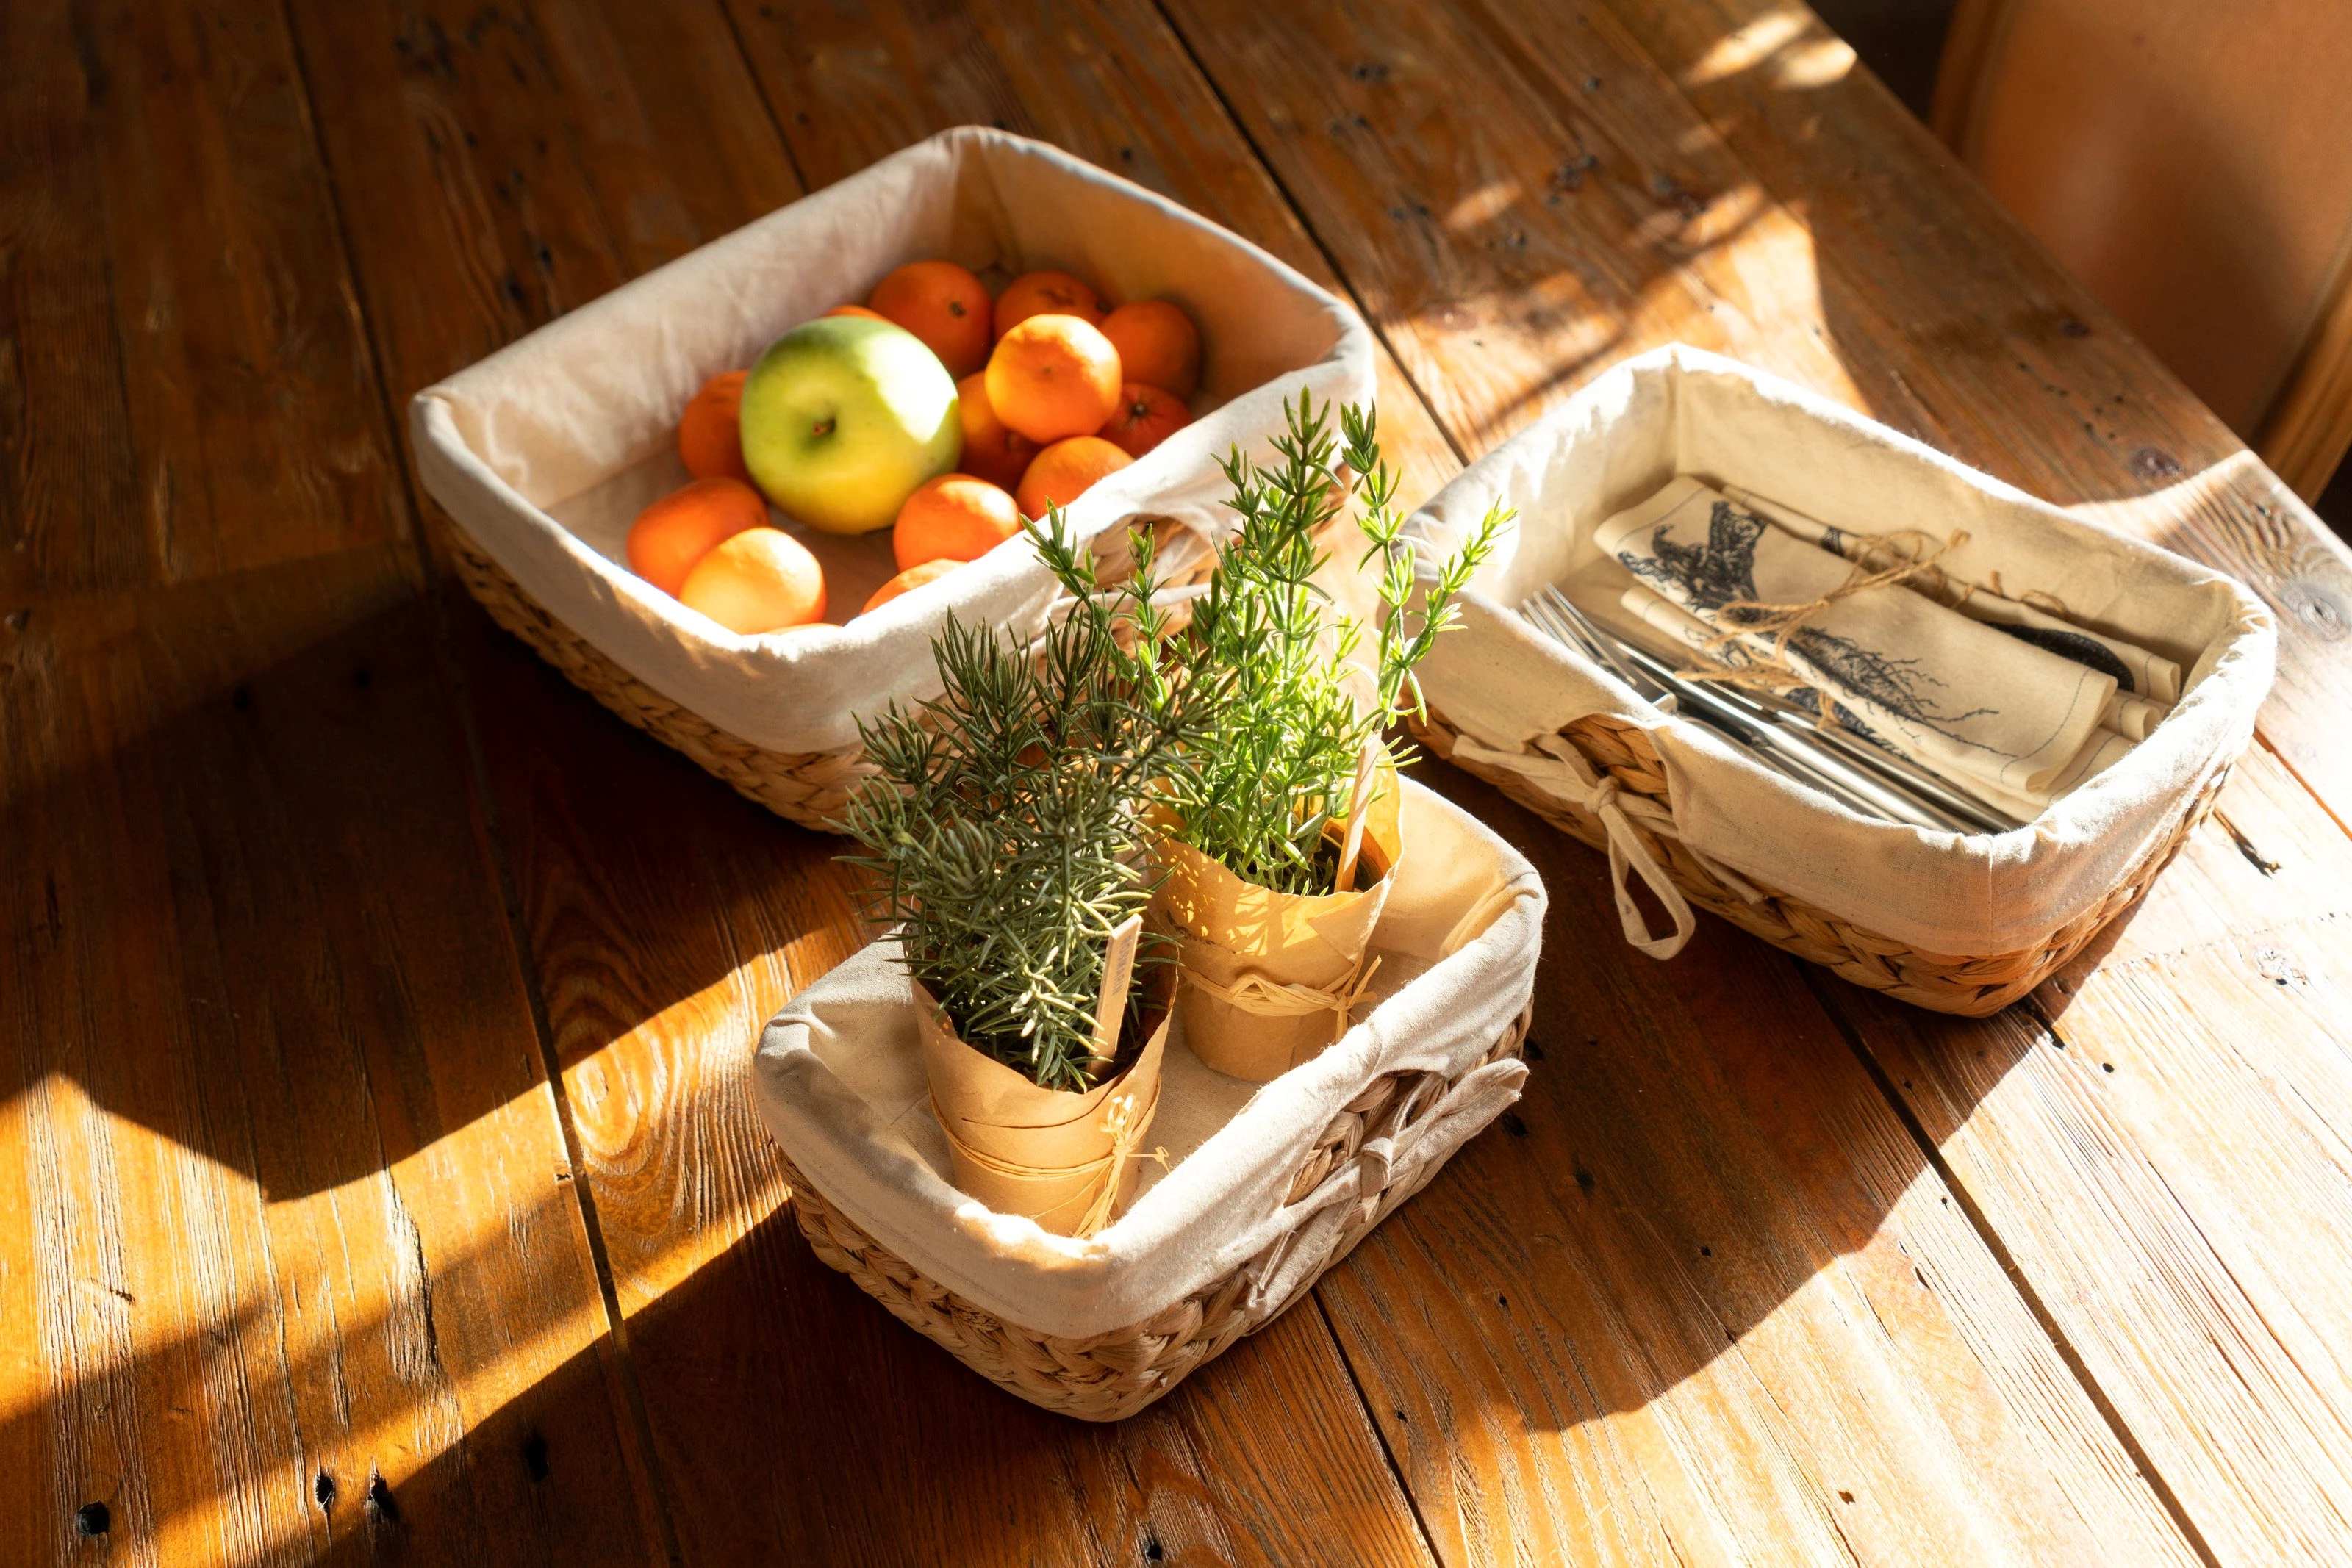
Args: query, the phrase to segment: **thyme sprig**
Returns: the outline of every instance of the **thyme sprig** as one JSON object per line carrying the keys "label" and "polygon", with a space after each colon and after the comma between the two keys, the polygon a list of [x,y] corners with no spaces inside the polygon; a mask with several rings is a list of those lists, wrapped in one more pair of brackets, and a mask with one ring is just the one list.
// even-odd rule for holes
{"label": "thyme sprig", "polygon": [[[1150,852],[1160,831],[1146,821],[1160,782],[1185,776],[1227,682],[1169,667],[1166,614],[1150,601],[1158,585],[1150,539],[1138,537],[1134,577],[1114,589],[1098,583],[1091,552],[1071,542],[1057,507],[1024,528],[1072,603],[1031,648],[950,617],[933,645],[943,693],[908,710],[896,704],[859,732],[879,778],[853,800],[840,826],[866,852],[841,858],[871,873],[869,913],[897,924],[903,963],[943,1005],[961,1040],[1051,1089],[1085,1090],[1097,1078],[1093,1034],[1107,940],[1115,927],[1148,903],[1158,883]],[[1129,1002],[1133,1024],[1151,967],[1175,961],[1172,938],[1146,932]]]}
{"label": "thyme sprig", "polygon": [[[1335,441],[1328,413],[1303,392],[1272,445],[1278,461],[1263,467],[1234,450],[1223,465],[1238,525],[1182,638],[1187,670],[1227,672],[1233,685],[1168,791],[1190,844],[1245,879],[1289,894],[1330,893],[1338,859],[1326,846],[1326,828],[1345,808],[1363,747],[1405,711],[1424,711],[1413,671],[1460,613],[1454,601],[1492,550],[1509,509],[1490,508],[1475,535],[1438,568],[1416,603],[1415,561],[1395,499],[1400,476],[1381,456],[1373,411],[1344,407]],[[1347,504],[1340,461],[1358,477],[1358,528],[1368,544],[1358,570],[1378,563],[1380,612],[1370,628],[1340,611],[1312,578],[1328,559],[1318,544],[1321,530]],[[1365,672],[1349,664],[1370,633]],[[1405,758],[1385,737],[1379,742],[1391,763]]]}

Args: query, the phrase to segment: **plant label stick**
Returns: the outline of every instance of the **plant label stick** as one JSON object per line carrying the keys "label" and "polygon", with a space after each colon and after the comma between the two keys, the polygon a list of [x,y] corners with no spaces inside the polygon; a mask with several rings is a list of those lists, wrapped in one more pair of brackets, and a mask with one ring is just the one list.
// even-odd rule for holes
{"label": "plant label stick", "polygon": [[1381,739],[1377,731],[1368,737],[1358,762],[1351,789],[1348,828],[1343,842],[1341,862],[1336,877],[1336,893],[1351,893],[1364,831],[1367,808],[1373,783],[1377,761],[1381,753]]}
{"label": "plant label stick", "polygon": [[1140,912],[1131,915],[1115,929],[1108,939],[1095,1030],[1095,1055],[1107,1064],[1115,1058],[1127,995],[1130,986],[1142,921]]}

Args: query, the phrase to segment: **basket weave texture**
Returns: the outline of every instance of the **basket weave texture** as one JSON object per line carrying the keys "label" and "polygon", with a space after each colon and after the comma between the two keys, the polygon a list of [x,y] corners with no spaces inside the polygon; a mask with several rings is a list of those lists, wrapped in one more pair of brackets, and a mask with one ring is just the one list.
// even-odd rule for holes
{"label": "basket weave texture", "polygon": [[[458,577],[496,623],[526,643],[574,685],[628,723],[683,754],[754,802],[797,824],[827,832],[870,769],[857,746],[816,752],[780,752],[744,740],[667,698],[639,680],[543,607],[455,522],[445,516],[441,521]],[[1103,581],[1118,580],[1133,568],[1125,529],[1112,529],[1095,542]],[[1181,587],[1204,580],[1215,565],[1213,553],[1200,551],[1189,569],[1168,575],[1165,586]],[[1160,518],[1150,523],[1163,546],[1181,528]]]}
{"label": "basket weave texture", "polygon": [[[1087,1420],[1115,1421],[1134,1415],[1167,1394],[1192,1371],[1281,1314],[1389,1214],[1421,1189],[1444,1162],[1433,1159],[1406,1182],[1390,1182],[1385,1161],[1363,1176],[1353,1219],[1330,1234],[1327,1255],[1299,1275],[1297,1284],[1279,1300],[1253,1301],[1252,1284],[1284,1261],[1294,1232],[1286,1232],[1260,1253],[1144,1322],[1078,1340],[1045,1334],[998,1318],[926,1277],[877,1242],[826,1198],[779,1150],[798,1224],[820,1260],[847,1275],[897,1317],[999,1386],[1042,1407]],[[1410,1071],[1378,1076],[1325,1127],[1294,1176],[1284,1204],[1297,1207],[1328,1184],[1342,1181],[1375,1139],[1402,1147],[1459,1077]],[[1461,1076],[1494,1061],[1520,1055],[1532,1004],[1480,1060],[1465,1068]]]}
{"label": "basket weave texture", "polygon": [[[1687,900],[1771,944],[1855,983],[1931,1010],[1973,1017],[1988,1016],[2028,993],[2073,957],[2137,900],[2209,812],[2228,772],[2225,767],[2164,841],[2098,903],[2031,947],[1991,955],[1952,955],[1919,949],[1836,916],[1801,899],[1753,883],[1753,902],[1729,888],[1677,838],[1652,831],[1636,818],[1633,830]],[[1559,734],[1622,793],[1643,797],[1671,811],[1665,769],[1642,727],[1598,713],[1573,720]],[[1457,730],[1433,706],[1426,724],[1412,722],[1413,731],[1431,749],[1590,846],[1607,850],[1607,833],[1582,803],[1563,799],[1520,774],[1456,755]]]}

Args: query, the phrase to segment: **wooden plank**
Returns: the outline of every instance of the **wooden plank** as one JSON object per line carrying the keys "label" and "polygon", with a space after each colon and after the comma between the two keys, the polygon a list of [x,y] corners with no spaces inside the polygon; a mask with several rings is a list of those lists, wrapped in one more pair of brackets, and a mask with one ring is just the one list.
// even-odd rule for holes
{"label": "wooden plank", "polygon": [[371,402],[350,392],[369,376],[365,341],[341,265],[331,216],[279,26],[182,6],[44,3],[8,6],[0,25],[0,592],[99,591],[185,580],[395,537],[398,512],[379,483],[385,450]]}
{"label": "wooden plank", "polygon": [[292,6],[296,32],[365,304],[394,403],[560,314],[801,193],[722,19],[701,5],[670,9],[595,3],[479,7],[367,0],[358,4]]}
{"label": "wooden plank", "polygon": [[639,1550],[647,1491],[604,1356],[603,1312],[548,1088],[402,523],[397,472],[282,17],[274,5],[15,6],[2,19],[8,75],[0,397],[12,472],[0,594],[0,1136],[1,1297],[18,1352],[0,1364],[0,1556],[237,1563],[403,1548],[538,1560],[562,1528]]}
{"label": "wooden plank", "polygon": [[[1104,1559],[1198,1549],[1223,1561],[1302,1561],[1331,1547],[1382,1562],[1423,1562],[1426,1552],[1320,1320],[1304,1315],[1241,1352],[1166,1407],[1113,1432],[1073,1426],[1007,1399],[925,1345],[814,1259],[795,1234],[741,1077],[744,1059],[765,1017],[863,940],[830,840],[784,827],[596,709],[469,610],[450,618],[529,941],[680,1553],[691,1560]],[[454,6],[404,13],[320,5],[297,10],[314,88],[339,113],[322,122],[372,315],[381,321],[391,384],[419,385],[533,322],[558,299],[506,294],[513,317],[468,303],[468,277],[520,273],[541,243],[562,258],[564,305],[620,281],[668,250],[593,244],[631,205],[687,213],[679,249],[753,217],[793,176],[781,142],[704,149],[700,130],[671,111],[689,99],[752,116],[715,13],[682,8],[654,20],[579,6],[560,26],[570,44],[515,57],[510,41],[559,30],[547,10],[518,12],[486,43]],[[645,137],[629,166],[589,172],[574,122],[583,102],[604,103]],[[517,166],[530,169],[527,219],[466,199]],[[727,164],[682,194],[666,172],[705,156]],[[404,66],[400,39],[434,38],[430,70]],[[507,79],[520,68],[536,90],[516,96]]]}
{"label": "wooden plank", "polygon": [[[1992,441],[1979,449],[1958,429],[1955,453],[2060,504],[2083,504],[2098,518],[2231,572],[2251,585],[2277,612],[2282,632],[2280,683],[2263,716],[2265,733],[2341,821],[2352,821],[2352,738],[2339,720],[2352,695],[2352,551],[2021,230],[1803,5],[1774,0],[1708,0],[1691,5],[1611,0],[1610,14],[1590,6],[1576,16],[1622,22],[1676,79],[1759,182],[1798,214],[1816,245],[1824,267],[1856,279],[1872,312],[1910,344],[1903,373],[1934,403],[1969,407]],[[1486,9],[1539,56],[1579,26],[1563,8],[1492,0]],[[1824,277],[1824,300],[1842,298]]]}
{"label": "wooden plank", "polygon": [[2258,749],[2241,767],[2209,823],[2104,952],[2081,960],[2037,995],[2041,1009],[2014,1009],[1989,1021],[1947,1019],[1888,1006],[1840,986],[1836,997],[1885,1075],[2057,1326],[2138,1438],[2214,1552],[2226,1561],[2327,1554],[2343,1539],[2352,1498],[2352,1444],[2342,1426],[2352,1391],[2339,1349],[2352,1325],[2335,1280],[2352,1260],[2352,1082],[2343,1066],[2352,1006],[2341,972],[2352,845],[2276,759]]}
{"label": "wooden plank", "polygon": [[[1182,0],[1169,11],[1450,432],[1473,454],[1491,446],[1626,355],[1676,340],[1724,352],[1822,389],[1900,427],[1937,439],[1966,411],[1927,407],[1894,369],[1895,342],[1862,353],[1829,336],[1810,237],[1755,183],[1626,37],[1580,14],[1564,37],[1545,40],[1558,58],[1527,60],[1475,10],[1423,7],[1287,7],[1262,18],[1230,0]],[[1564,97],[1549,90],[1555,78],[1576,84]]]}
{"label": "wooden plank", "polygon": [[604,1319],[499,901],[466,798],[466,769],[405,544],[375,546],[132,594],[18,601],[0,692],[0,896],[10,939],[0,949],[6,1203],[13,1333],[36,1347],[0,1386],[0,1445],[25,1461],[0,1477],[0,1509],[29,1562],[68,1554],[79,1506],[106,1503],[113,1547],[140,1561],[245,1563],[398,1539],[430,1555],[467,1544],[524,1561],[576,1529],[634,1551],[641,1542],[628,1429],[598,1354]]}
{"label": "wooden plank", "polygon": [[1532,1034],[1541,1054],[1516,1114],[1366,1242],[1321,1291],[1445,1562],[1748,1560],[2190,1561],[2194,1556],[1947,1189],[1787,961],[1711,920],[1672,966],[1624,957],[1603,862],[1474,780],[1433,764],[1424,777],[1531,854],[1554,897]]}

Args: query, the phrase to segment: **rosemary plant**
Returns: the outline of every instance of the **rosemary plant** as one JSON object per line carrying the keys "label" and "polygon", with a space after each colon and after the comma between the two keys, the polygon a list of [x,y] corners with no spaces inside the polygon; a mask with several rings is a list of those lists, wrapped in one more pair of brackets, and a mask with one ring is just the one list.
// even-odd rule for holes
{"label": "rosemary plant", "polygon": [[[1359,758],[1396,716],[1423,710],[1413,670],[1459,615],[1454,598],[1492,549],[1510,510],[1491,508],[1473,538],[1440,567],[1415,606],[1414,559],[1395,499],[1399,476],[1381,456],[1374,413],[1352,405],[1340,410],[1339,438],[1331,434],[1328,405],[1318,411],[1303,391],[1296,409],[1286,409],[1286,434],[1272,441],[1279,462],[1262,468],[1235,451],[1223,465],[1239,525],[1182,640],[1188,670],[1228,672],[1233,685],[1192,749],[1192,767],[1171,778],[1169,792],[1189,843],[1247,880],[1288,894],[1333,892],[1339,862],[1325,830],[1346,808]],[[1358,529],[1368,545],[1359,570],[1380,559],[1379,613],[1370,628],[1339,611],[1310,579],[1326,561],[1318,535],[1347,503],[1335,459],[1358,476]],[[1364,669],[1349,663],[1370,635]],[[1390,762],[1405,758],[1382,737]]]}
{"label": "rosemary plant", "polygon": [[[1150,541],[1137,539],[1137,572],[1126,586],[1106,591],[1097,581],[1091,553],[1069,541],[1056,508],[1044,525],[1024,524],[1073,603],[1032,649],[950,619],[933,645],[944,693],[909,711],[896,706],[859,732],[879,778],[853,800],[841,827],[866,852],[841,857],[874,874],[868,911],[898,925],[903,963],[943,1005],[961,1040],[1050,1089],[1084,1091],[1102,1073],[1093,1038],[1107,941],[1114,928],[1147,904],[1158,881],[1144,869],[1159,831],[1145,821],[1160,781],[1182,775],[1223,685],[1216,678],[1181,679],[1165,664],[1167,622],[1150,600],[1155,585]],[[1131,1036],[1150,967],[1174,961],[1174,941],[1147,931],[1139,946],[1129,1008]]]}

